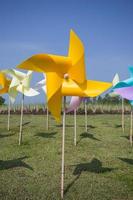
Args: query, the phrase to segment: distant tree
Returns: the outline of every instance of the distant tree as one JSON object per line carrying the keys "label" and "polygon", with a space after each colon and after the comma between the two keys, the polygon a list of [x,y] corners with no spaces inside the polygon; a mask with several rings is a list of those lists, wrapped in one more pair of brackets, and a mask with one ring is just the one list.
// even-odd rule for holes
{"label": "distant tree", "polygon": [[0,105],[3,105],[5,101],[5,100],[1,95],[0,97]]}
{"label": "distant tree", "polygon": [[120,103],[120,99],[122,99],[118,96],[114,97],[112,97],[108,94],[106,94],[103,99],[103,103],[107,103],[108,105],[108,103],[112,104],[116,104]]}
{"label": "distant tree", "polygon": [[100,96],[98,96],[97,101],[98,103],[102,103],[102,97]]}

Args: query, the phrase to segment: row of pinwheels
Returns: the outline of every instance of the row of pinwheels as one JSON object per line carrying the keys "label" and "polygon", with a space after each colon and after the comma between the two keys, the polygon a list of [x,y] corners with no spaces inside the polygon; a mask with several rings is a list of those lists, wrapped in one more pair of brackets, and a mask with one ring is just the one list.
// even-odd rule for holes
{"label": "row of pinwheels", "polygon": [[[40,54],[34,55],[23,62],[17,66],[17,68],[27,70],[31,70],[26,74],[19,72],[15,70],[7,70],[3,72],[9,75],[12,77],[12,80],[7,80],[7,83],[3,77],[3,83],[3,92],[8,92],[10,98],[13,102],[17,94],[17,92],[21,92],[23,94],[22,101],[21,124],[20,127],[20,137],[19,141],[21,141],[22,133],[21,135],[22,130],[23,102],[24,96],[34,96],[38,94],[38,88],[42,87],[46,94],[47,98],[48,109],[57,121],[59,122],[61,121],[61,117],[62,97],[64,97],[63,110],[64,108],[63,117],[62,140],[62,151],[61,174],[61,197],[63,200],[64,192],[64,155],[65,133],[65,113],[76,109],[80,104],[81,98],[90,97],[96,97],[112,87],[112,82],[104,82],[91,80],[87,80],[86,76],[86,72],[84,50],[84,46],[82,42],[75,32],[71,30],[70,35],[69,51],[67,56],[63,56],[48,54]],[[125,96],[124,89],[126,89],[126,94],[131,94],[133,89],[133,81],[129,79],[128,81],[123,82],[119,82],[117,77],[116,77],[113,84],[113,91],[118,94],[125,98],[131,96],[129,100],[133,100],[132,95]],[[45,73],[46,79],[37,84],[36,89],[30,88],[30,82],[32,71],[43,73]],[[66,96],[74,96],[71,101],[70,107],[66,110]],[[5,76],[2,74],[1,77]]]}

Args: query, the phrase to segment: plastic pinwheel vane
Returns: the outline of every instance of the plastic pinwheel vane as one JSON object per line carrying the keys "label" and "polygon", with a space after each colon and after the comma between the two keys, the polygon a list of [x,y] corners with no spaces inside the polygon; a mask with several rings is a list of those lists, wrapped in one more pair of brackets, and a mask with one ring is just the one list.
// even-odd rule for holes
{"label": "plastic pinwheel vane", "polygon": [[132,126],[133,128],[132,121],[133,116],[132,118],[133,111],[132,107],[133,103],[133,66],[129,66],[130,78],[127,79],[123,81],[121,81],[114,86],[113,88],[114,92],[121,96],[121,97],[126,99],[129,100],[129,101],[131,105],[131,120],[130,135],[130,143],[132,147],[133,141],[133,133]]}
{"label": "plastic pinwheel vane", "polygon": [[3,72],[0,72],[0,95],[7,93],[8,93],[9,86],[11,82],[8,78],[7,80],[7,78]]}
{"label": "plastic pinwheel vane", "polygon": [[[17,70],[13,69],[6,69],[8,70],[3,70],[3,72],[12,78],[11,84],[10,84],[8,92],[9,96],[9,102],[11,101],[12,105],[15,101],[16,97],[19,92],[22,93],[22,99],[21,112],[20,129],[19,140],[19,144],[21,144],[22,138],[22,126],[23,116],[24,96],[35,96],[39,94],[40,93],[30,87],[30,83],[32,76],[32,71],[28,71],[26,74]],[[9,112],[8,121],[8,125],[9,126],[10,117],[10,106],[9,107]],[[9,104],[10,105],[10,102]]]}
{"label": "plastic pinwheel vane", "polygon": [[94,97],[101,94],[102,93],[111,87],[111,83],[95,81],[87,80],[86,78],[86,74],[84,56],[84,47],[81,41],[75,33],[71,29],[70,36],[70,42],[68,56],[61,56],[49,54],[38,54],[31,57],[17,66],[18,68],[25,69],[33,70],[34,71],[46,73],[47,85],[46,84],[47,91],[47,95],[48,107],[50,111],[53,115],[57,121],[60,121],[60,117],[62,101],[62,96],[81,96],[86,97],[84,96]]}
{"label": "plastic pinwheel vane", "polygon": [[[112,84],[114,88],[120,81],[119,75],[116,73],[113,79]],[[114,91],[113,91],[109,93],[109,96],[114,97],[120,96]]]}

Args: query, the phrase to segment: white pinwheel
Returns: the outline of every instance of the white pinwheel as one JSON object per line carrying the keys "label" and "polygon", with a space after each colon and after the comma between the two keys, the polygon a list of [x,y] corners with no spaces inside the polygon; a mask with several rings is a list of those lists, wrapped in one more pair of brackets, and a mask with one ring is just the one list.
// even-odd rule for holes
{"label": "white pinwheel", "polygon": [[24,73],[14,69],[8,69],[3,71],[4,72],[12,78],[11,85],[10,83],[8,94],[9,92],[9,97],[11,101],[11,103],[14,103],[16,97],[19,92],[23,94],[25,96],[35,96],[39,94],[39,92],[34,89],[30,87],[30,82],[32,77],[32,73],[34,72],[30,71],[26,72],[28,73]]}
{"label": "white pinwheel", "polygon": [[19,141],[19,145],[21,144],[22,138],[22,126],[23,116],[23,112],[24,96],[29,96],[29,97],[38,95],[40,93],[34,89],[30,87],[30,84],[32,76],[33,71],[29,71],[26,73],[24,73],[14,69],[6,69],[8,70],[3,70],[4,73],[8,75],[8,76],[12,78],[8,93],[9,95],[9,103],[8,120],[8,129],[9,131],[10,111],[10,101],[13,104],[15,101],[16,97],[18,93],[22,93],[22,98],[21,113],[20,128]]}
{"label": "white pinwheel", "polygon": [[[120,82],[120,79],[118,74],[116,73],[113,79],[112,83],[113,87]],[[114,91],[110,93],[109,96],[114,97],[120,96],[115,92]]]}

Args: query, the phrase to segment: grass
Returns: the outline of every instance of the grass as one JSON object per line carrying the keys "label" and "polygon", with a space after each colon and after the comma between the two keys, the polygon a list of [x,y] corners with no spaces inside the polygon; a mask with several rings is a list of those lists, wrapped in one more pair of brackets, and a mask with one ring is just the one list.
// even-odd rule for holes
{"label": "grass", "polygon": [[[66,123],[65,154],[65,200],[133,200],[133,150],[130,146],[128,139],[130,119],[128,115],[125,116],[126,124],[125,133],[122,133],[121,126],[121,115],[92,115],[88,116],[88,132],[85,132],[84,123],[84,116],[77,115],[77,122],[78,126],[77,131],[77,146],[73,146],[73,116],[68,115]],[[49,131],[46,131],[45,126],[46,122],[45,116],[24,115],[23,138],[23,144],[18,147],[19,120],[20,120],[19,116],[11,115],[11,130],[8,132],[6,128],[7,122],[7,116],[0,115],[0,200],[60,200],[60,181],[61,159],[61,142],[62,130],[61,126],[57,125],[51,117],[50,122],[50,127]]]}

